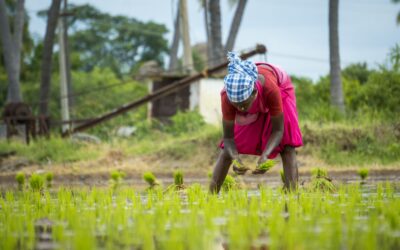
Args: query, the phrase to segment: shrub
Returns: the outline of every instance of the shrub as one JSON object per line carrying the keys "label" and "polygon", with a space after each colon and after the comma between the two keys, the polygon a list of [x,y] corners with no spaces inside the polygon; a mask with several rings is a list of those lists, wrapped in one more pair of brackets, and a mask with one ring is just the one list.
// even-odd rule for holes
{"label": "shrub", "polygon": [[179,112],[171,118],[172,123],[171,125],[167,127],[167,132],[171,133],[175,135],[178,135],[189,132],[195,132],[202,128],[205,124],[203,117],[197,112],[195,111],[189,111],[187,112]]}

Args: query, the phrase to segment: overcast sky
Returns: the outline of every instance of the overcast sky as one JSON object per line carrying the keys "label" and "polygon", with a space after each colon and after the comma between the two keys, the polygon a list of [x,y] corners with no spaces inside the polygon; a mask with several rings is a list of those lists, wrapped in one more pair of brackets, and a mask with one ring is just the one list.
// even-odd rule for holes
{"label": "overcast sky", "polygon": [[[266,44],[269,52],[267,56],[268,61],[280,65],[292,74],[310,77],[315,79],[329,72],[328,16],[328,0],[248,0],[244,15],[235,46],[235,51],[251,48],[258,43]],[[400,28],[395,22],[397,14],[400,10],[400,4],[392,4],[390,0],[341,0],[339,4],[339,27],[340,53],[343,67],[350,63],[357,62],[367,62],[370,67],[376,67],[377,63],[384,63],[390,48],[400,41]],[[153,21],[165,24],[170,31],[167,37],[171,42],[174,15],[176,11],[177,0],[69,0],[69,3],[80,4],[88,3],[105,12],[130,16],[142,21]],[[198,0],[188,0],[191,43],[205,42],[205,33],[203,15]],[[26,7],[31,17],[30,30],[42,37],[45,31],[45,21],[36,17],[36,11],[49,7],[51,0],[26,0]],[[230,24],[234,13],[234,8],[230,8],[227,0],[221,0],[222,16],[223,44],[225,43]],[[258,62],[263,57],[255,56],[251,59]]]}

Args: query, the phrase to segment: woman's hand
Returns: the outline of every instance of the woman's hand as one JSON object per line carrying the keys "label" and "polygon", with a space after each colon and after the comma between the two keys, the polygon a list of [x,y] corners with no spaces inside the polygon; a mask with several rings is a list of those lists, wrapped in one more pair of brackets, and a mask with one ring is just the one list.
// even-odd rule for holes
{"label": "woman's hand", "polygon": [[264,154],[262,154],[259,159],[257,163],[257,165],[256,169],[252,171],[252,174],[263,174],[267,171],[266,170],[262,169],[259,168],[260,165],[266,163],[268,161],[268,157]]}
{"label": "woman's hand", "polygon": [[239,157],[238,151],[237,151],[235,143],[233,139],[224,139],[224,150],[226,150],[226,152],[230,157],[232,159],[233,165],[233,169],[236,174],[241,175],[245,174],[248,169],[249,171],[249,168],[245,167],[240,158]]}

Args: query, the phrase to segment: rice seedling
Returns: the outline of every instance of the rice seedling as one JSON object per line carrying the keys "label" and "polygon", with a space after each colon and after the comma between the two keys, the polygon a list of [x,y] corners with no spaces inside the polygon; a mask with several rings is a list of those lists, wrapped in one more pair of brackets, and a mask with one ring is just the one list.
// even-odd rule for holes
{"label": "rice seedling", "polygon": [[54,178],[53,173],[49,172],[47,174],[46,172],[45,178],[46,182],[46,186],[47,188],[51,188],[52,186],[53,176]]}
{"label": "rice seedling", "polygon": [[228,174],[225,179],[221,187],[223,189],[221,190],[228,191],[234,189],[236,189],[238,186],[238,184],[235,178],[232,176]]}
{"label": "rice seedling", "polygon": [[368,177],[369,171],[367,168],[362,168],[358,170],[358,175],[360,176],[362,183],[365,182],[366,178]]}
{"label": "rice seedling", "polygon": [[232,162],[232,168],[234,172],[238,175],[243,175],[250,169],[248,168],[242,164],[239,160],[235,159]]}
{"label": "rice seedling", "polygon": [[39,191],[43,190],[45,181],[42,175],[34,173],[35,174],[32,174],[29,180],[29,182],[31,189],[35,191]]}
{"label": "rice seedling", "polygon": [[268,160],[262,163],[257,165],[256,169],[251,173],[256,174],[262,174],[266,172],[272,168],[274,165],[275,167],[276,161],[272,160]]}
{"label": "rice seedling", "polygon": [[110,173],[110,183],[113,190],[116,190],[122,183],[126,176],[125,172],[119,170],[115,170]]}
{"label": "rice seedling", "polygon": [[18,172],[16,175],[15,179],[16,179],[18,186],[18,188],[21,192],[24,188],[25,184],[26,177],[25,179],[25,174],[22,172]]}
{"label": "rice seedling", "polygon": [[219,195],[212,195],[204,188],[198,184],[192,185],[186,189],[184,193],[172,192],[164,192],[159,189],[150,189],[144,192],[138,192],[130,188],[121,187],[117,193],[111,189],[83,188],[76,189],[60,188],[56,190],[39,192],[27,188],[24,192],[6,191],[0,195],[0,249],[36,249],[41,237],[47,235],[49,242],[58,249],[231,249],[398,249],[400,242],[398,235],[400,227],[400,217],[399,184],[388,183],[378,183],[370,192],[356,184],[338,186],[335,194],[318,190],[304,189],[289,193],[263,186],[257,190],[247,190],[232,188],[226,190]]}
{"label": "rice seedling", "polygon": [[143,177],[144,181],[148,184],[150,189],[151,189],[161,184],[159,182],[156,178],[152,172],[145,172],[143,175]]}
{"label": "rice seedling", "polygon": [[328,176],[327,170],[319,168],[316,168],[312,170],[312,179],[310,184],[308,187],[309,189],[322,191],[325,192],[332,192],[336,191],[336,188],[332,181]]}

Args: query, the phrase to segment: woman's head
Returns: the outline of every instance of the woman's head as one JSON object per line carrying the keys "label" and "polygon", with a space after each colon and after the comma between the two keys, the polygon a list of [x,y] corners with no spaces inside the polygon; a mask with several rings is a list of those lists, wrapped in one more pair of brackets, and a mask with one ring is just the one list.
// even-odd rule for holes
{"label": "woman's head", "polygon": [[229,62],[228,69],[228,73],[224,79],[224,84],[228,98],[232,104],[240,104],[248,102],[254,92],[254,86],[257,79],[258,73],[256,65],[250,61],[246,60],[242,60],[238,55],[232,52],[228,52],[228,58]]}

